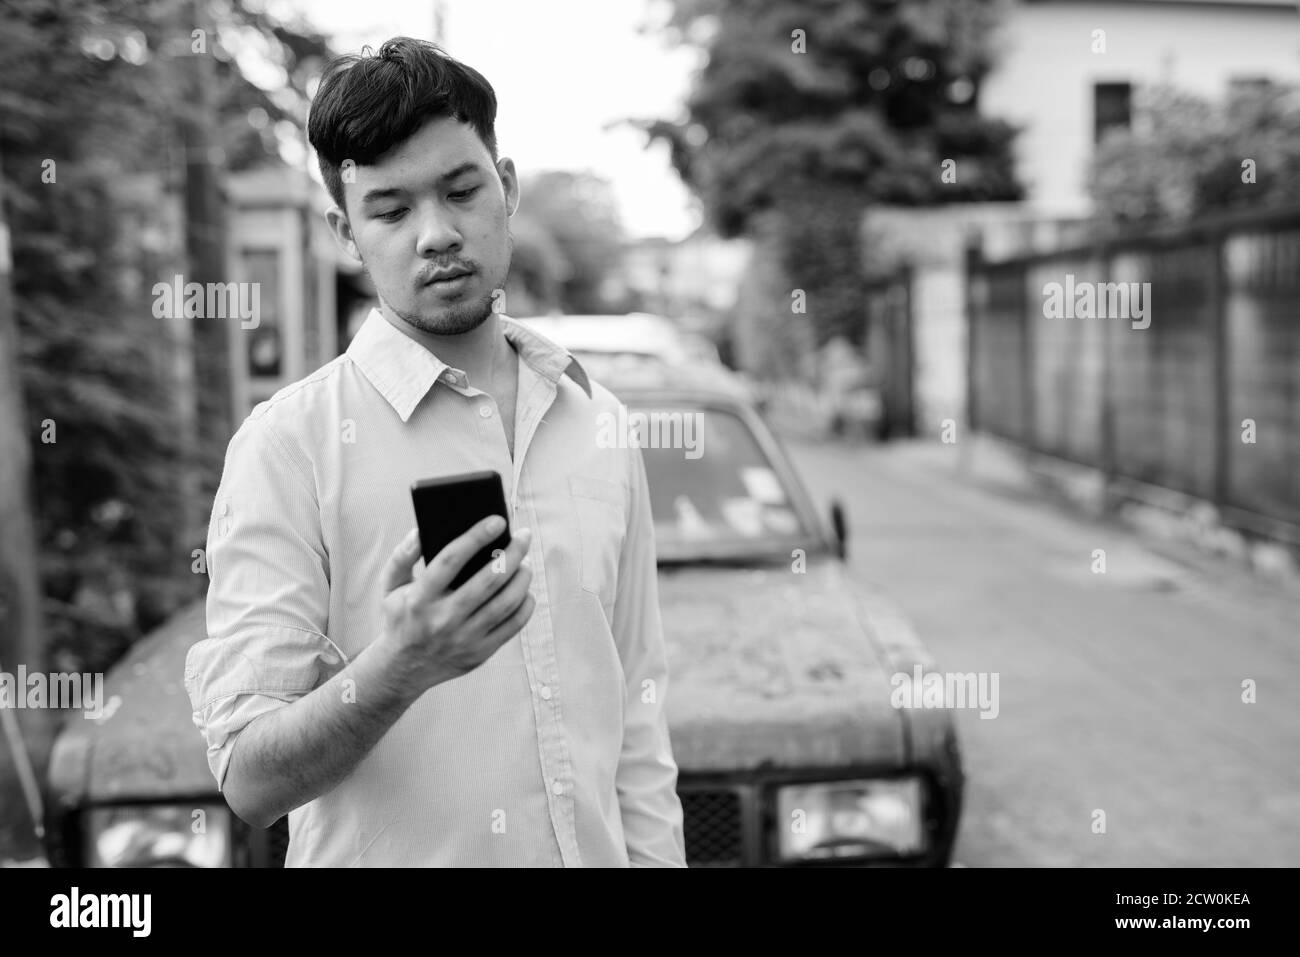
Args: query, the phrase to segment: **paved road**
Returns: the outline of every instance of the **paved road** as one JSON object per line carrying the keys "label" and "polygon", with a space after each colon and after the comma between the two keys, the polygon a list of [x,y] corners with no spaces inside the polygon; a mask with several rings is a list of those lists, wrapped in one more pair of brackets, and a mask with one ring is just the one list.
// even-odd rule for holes
{"label": "paved road", "polygon": [[[1300,593],[1213,559],[1176,554],[1160,543],[1143,543],[1122,528],[1079,518],[1048,502],[962,479],[950,451],[922,445],[865,448],[786,440],[814,494],[824,502],[836,494],[848,506],[854,574],[884,586],[912,617],[944,671],[999,673],[1000,710],[997,719],[980,719],[975,709],[956,713],[970,780],[955,860],[970,866],[1300,866]],[[1257,703],[1242,703],[1243,680],[1255,680]],[[1093,573],[1093,551],[1105,548],[1106,573]],[[1105,812],[1105,833],[1093,833],[1097,810]]]}

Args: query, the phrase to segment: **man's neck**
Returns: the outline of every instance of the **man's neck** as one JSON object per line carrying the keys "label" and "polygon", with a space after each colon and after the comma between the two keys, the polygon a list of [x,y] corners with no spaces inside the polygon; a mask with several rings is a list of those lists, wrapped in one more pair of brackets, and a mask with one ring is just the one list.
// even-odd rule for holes
{"label": "man's neck", "polygon": [[447,336],[433,334],[417,328],[393,313],[386,304],[381,303],[380,310],[386,320],[405,335],[422,345],[449,366],[464,371],[472,385],[487,390],[491,390],[494,367],[499,374],[506,366],[510,347],[504,340],[504,333],[497,314],[494,310],[478,327],[465,333]]}

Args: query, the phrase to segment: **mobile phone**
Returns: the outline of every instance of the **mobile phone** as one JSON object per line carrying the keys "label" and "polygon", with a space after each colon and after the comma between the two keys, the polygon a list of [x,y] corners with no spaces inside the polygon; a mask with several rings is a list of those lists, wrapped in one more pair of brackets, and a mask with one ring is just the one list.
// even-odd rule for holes
{"label": "mobile phone", "polygon": [[493,469],[419,481],[410,486],[424,561],[430,563],[442,549],[489,515],[499,515],[506,520],[506,527],[497,538],[473,555],[451,582],[452,590],[458,588],[493,559],[494,551],[508,547],[511,540],[508,513],[500,474]]}

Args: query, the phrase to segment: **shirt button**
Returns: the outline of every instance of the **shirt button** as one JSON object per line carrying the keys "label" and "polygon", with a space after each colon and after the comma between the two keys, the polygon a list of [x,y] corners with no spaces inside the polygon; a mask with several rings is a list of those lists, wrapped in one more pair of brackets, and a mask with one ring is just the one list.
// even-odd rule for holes
{"label": "shirt button", "polygon": [[487,418],[491,417],[492,413],[492,409],[488,406],[484,405],[479,408],[479,413],[482,418]]}
{"label": "shirt button", "polygon": [[564,792],[564,784],[558,779],[553,782],[553,793],[557,796],[562,796]]}
{"label": "shirt button", "polygon": [[552,696],[552,692],[548,685],[542,685],[539,690],[539,693],[542,698],[546,700],[550,700]]}

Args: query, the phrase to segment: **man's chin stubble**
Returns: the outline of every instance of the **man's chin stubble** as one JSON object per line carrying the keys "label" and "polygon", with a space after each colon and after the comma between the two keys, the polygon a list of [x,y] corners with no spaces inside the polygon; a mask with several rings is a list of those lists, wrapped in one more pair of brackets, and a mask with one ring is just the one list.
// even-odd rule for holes
{"label": "man's chin stubble", "polygon": [[440,316],[432,317],[419,313],[407,313],[399,310],[389,304],[394,313],[414,327],[432,335],[449,336],[465,334],[477,328],[485,322],[492,311],[492,300],[490,296],[478,302],[454,305]]}

